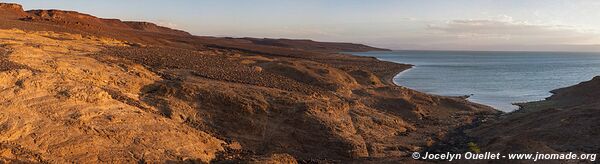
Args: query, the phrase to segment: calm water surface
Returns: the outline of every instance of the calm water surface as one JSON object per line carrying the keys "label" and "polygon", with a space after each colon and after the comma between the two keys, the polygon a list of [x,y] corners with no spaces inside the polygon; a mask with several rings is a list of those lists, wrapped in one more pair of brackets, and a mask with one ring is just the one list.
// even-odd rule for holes
{"label": "calm water surface", "polygon": [[433,94],[451,96],[473,95],[468,100],[489,105],[503,111],[508,112],[519,108],[511,103],[535,101],[551,96],[550,91],[556,89],[573,85],[600,75],[600,53],[552,52],[477,52],[469,51],[465,52],[459,51],[391,51],[387,52],[375,52],[353,53],[356,55],[377,57],[382,60],[416,65],[413,68],[401,73],[394,78],[395,83],[409,88]]}

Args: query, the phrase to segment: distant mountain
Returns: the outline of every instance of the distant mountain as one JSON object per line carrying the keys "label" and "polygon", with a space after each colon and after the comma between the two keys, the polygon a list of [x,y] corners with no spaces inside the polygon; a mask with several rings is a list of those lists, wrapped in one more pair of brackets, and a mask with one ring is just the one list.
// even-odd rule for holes
{"label": "distant mountain", "polygon": [[44,22],[49,22],[66,26],[76,26],[79,28],[100,29],[105,28],[110,28],[129,29],[150,32],[154,32],[184,36],[190,34],[184,31],[167,28],[152,23],[146,22],[122,21],[118,19],[109,19],[99,18],[91,15],[73,11],[53,10],[32,10],[24,11],[20,5],[16,4],[2,4],[0,8],[5,15],[16,17],[23,21]]}
{"label": "distant mountain", "polygon": [[[118,39],[124,39],[136,42],[147,41],[151,41],[160,44],[175,45],[185,47],[192,47],[198,44],[212,45],[231,46],[235,48],[245,47],[247,44],[282,48],[323,52],[344,52],[383,51],[388,49],[377,48],[360,44],[346,43],[320,42],[309,40],[271,39],[245,38],[238,38],[198,37],[194,36],[189,33],[184,31],[161,26],[149,22],[127,21],[122,21],[118,19],[112,19],[100,18],[87,14],[74,11],[53,10],[32,10],[24,11],[22,6],[18,4],[2,3],[0,6],[0,17],[7,18],[12,21],[16,20],[40,23],[50,24],[54,26],[58,25],[63,27],[62,31],[72,32],[74,31],[91,33],[97,35],[104,35],[112,37],[123,37]],[[138,32],[146,32],[160,34],[170,36],[162,36],[158,38],[151,36],[156,34],[142,34]],[[30,26],[22,23],[16,22],[20,25]]]}
{"label": "distant mountain", "polygon": [[388,49],[377,48],[360,44],[348,43],[324,42],[318,42],[310,40],[303,40],[281,39],[272,39],[266,38],[262,39],[256,38],[241,38],[247,40],[248,40],[256,44],[261,45],[265,45],[272,46],[293,48],[309,50],[317,51],[340,52],[353,52],[376,51],[391,51]]}

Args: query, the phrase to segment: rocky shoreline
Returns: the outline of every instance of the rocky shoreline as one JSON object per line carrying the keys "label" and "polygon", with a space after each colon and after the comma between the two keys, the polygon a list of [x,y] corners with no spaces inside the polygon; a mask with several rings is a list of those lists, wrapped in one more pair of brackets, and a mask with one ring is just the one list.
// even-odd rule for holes
{"label": "rocky shoreline", "polygon": [[[599,151],[596,140],[591,138],[600,136],[593,129],[598,126],[598,113],[600,105],[596,100],[600,95],[596,91],[600,84],[600,77],[594,77],[593,79],[570,87],[562,88],[551,91],[553,95],[541,101],[515,104],[521,109],[507,113],[499,113],[492,115],[482,115],[475,118],[472,122],[449,131],[445,138],[419,152],[440,153],[458,153],[473,152],[473,147],[482,152],[493,152],[506,154],[511,153],[564,153],[573,152],[582,154],[589,153],[595,153]],[[590,160],[572,160],[586,163]],[[498,162],[507,163],[512,161],[503,160]],[[468,98],[467,95],[460,98]]]}

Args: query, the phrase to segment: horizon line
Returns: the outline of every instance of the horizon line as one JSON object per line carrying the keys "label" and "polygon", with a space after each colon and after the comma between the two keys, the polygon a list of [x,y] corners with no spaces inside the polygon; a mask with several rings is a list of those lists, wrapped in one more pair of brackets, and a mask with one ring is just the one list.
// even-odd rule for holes
{"label": "horizon line", "polygon": [[[561,52],[580,53],[600,53],[600,49],[599,51],[578,51],[558,50],[464,50],[450,49],[446,50],[442,49],[389,49],[392,51],[423,51],[442,52],[442,51],[449,52]],[[366,51],[369,52],[386,52],[384,51]],[[380,47],[375,47],[378,48]]]}

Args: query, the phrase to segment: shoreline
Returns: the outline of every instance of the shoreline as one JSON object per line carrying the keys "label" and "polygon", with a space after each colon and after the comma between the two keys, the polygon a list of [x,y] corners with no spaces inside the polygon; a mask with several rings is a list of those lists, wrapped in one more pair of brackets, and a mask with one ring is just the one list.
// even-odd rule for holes
{"label": "shoreline", "polygon": [[[476,116],[473,122],[467,124],[454,129],[449,129],[450,131],[446,138],[425,149],[425,152],[465,152],[471,150],[464,145],[474,144],[486,151],[513,152],[517,151],[534,152],[542,150],[554,151],[557,149],[566,149],[570,151],[577,151],[590,153],[597,149],[597,144],[593,143],[579,141],[588,141],[590,134],[581,124],[589,126],[597,126],[598,124],[596,115],[600,104],[595,101],[594,97],[600,93],[593,89],[600,85],[600,76],[598,75],[591,78],[570,86],[557,88],[549,91],[552,94],[541,100],[537,100],[512,104],[518,107],[515,111],[506,112],[496,109],[499,113],[495,115],[486,115]],[[557,141],[566,140],[575,140],[579,142],[572,143],[574,146],[567,146],[555,144]],[[566,135],[556,138],[540,137],[540,135],[545,136],[554,136],[565,132],[568,131]],[[399,72],[394,76],[386,78],[394,84],[392,78],[408,70],[408,69]],[[512,130],[515,129],[537,129],[533,131],[525,130]],[[531,124],[522,124],[522,122],[540,122]],[[592,133],[591,137],[597,136],[597,134]],[[530,143],[537,143],[531,147]],[[467,99],[468,102],[477,103],[469,100]],[[429,95],[434,94],[425,93]]]}
{"label": "shoreline", "polygon": [[[393,75],[388,75],[384,77],[382,77],[386,83],[400,87],[407,88],[405,87],[395,83],[394,80],[394,78],[400,74],[401,74],[415,67],[415,65],[391,62],[392,63],[403,65],[407,65],[410,67],[408,68],[395,71],[397,72],[397,73]],[[378,58],[377,59],[377,60],[382,61]],[[390,62],[388,61],[383,61],[384,62]]]}
{"label": "shoreline", "polygon": [[[394,62],[390,61],[386,61],[376,57],[367,56],[363,56],[351,54],[348,55],[363,57],[368,57],[375,58],[377,61],[382,62],[386,62],[395,64],[399,65],[408,66],[408,68],[396,70],[396,73],[392,75],[391,74],[387,75],[381,77],[385,82],[391,85],[416,91],[424,93],[428,95],[439,96],[443,97],[460,98],[476,104],[478,104],[488,106],[499,112],[504,113],[509,113],[511,112],[506,112],[495,108],[495,107],[485,104],[469,100],[470,95],[456,96],[450,96],[434,94],[420,91],[397,84],[394,82],[394,78],[401,74],[406,72],[407,71],[416,67],[416,65],[411,64]],[[517,109],[513,111],[517,111],[520,109]],[[379,52],[377,51],[370,51],[373,52]]]}
{"label": "shoreline", "polygon": [[369,52],[385,52],[396,51],[394,50],[389,50],[385,51],[354,51],[336,52],[334,53],[345,55],[350,55],[348,56],[367,58],[373,59],[375,60],[373,64],[384,63],[389,63],[403,67],[407,67],[405,68],[401,68],[394,70],[390,70],[394,73],[389,73],[381,76],[380,79],[387,84],[406,88],[406,87],[399,85],[394,82],[394,78],[398,75],[406,71],[415,67],[415,65],[411,64],[394,62],[390,61],[383,60],[379,58],[372,56],[367,56],[357,55],[354,53]]}
{"label": "shoreline", "polygon": [[[397,64],[406,65],[410,65],[410,67],[405,69],[396,70],[396,73],[393,75],[389,75],[382,77],[386,82],[390,84],[415,90],[426,93],[430,95],[453,97],[459,97],[464,98],[473,103],[482,104],[493,107],[495,109],[504,113],[511,113],[523,109],[523,106],[520,104],[525,104],[537,102],[546,100],[554,95],[553,91],[559,89],[564,88],[570,86],[561,86],[549,89],[545,88],[541,88],[536,90],[532,90],[531,94],[540,92],[549,93],[542,96],[531,96],[520,94],[507,94],[503,96],[509,101],[501,101],[504,99],[500,99],[491,97],[474,97],[468,92],[464,92],[464,94],[460,94],[442,95],[423,91],[419,91],[418,89],[411,88],[395,83],[395,79],[405,73],[411,69],[415,69],[416,65],[405,63],[401,61],[386,60],[387,57],[384,55],[391,55],[383,52],[383,56],[375,55],[371,56],[368,54],[364,54],[357,53],[352,55],[372,57],[380,61],[385,62],[389,62]],[[572,84],[575,85],[582,82],[588,81],[590,79],[585,79]],[[370,51],[376,54],[381,51]],[[445,88],[438,88],[443,90]]]}
{"label": "shoreline", "polygon": [[[596,76],[591,79],[574,85],[557,89],[551,91],[552,95],[544,100],[524,103],[519,103],[520,109],[502,116],[502,117],[485,124],[470,131],[468,135],[478,138],[478,143],[482,148],[487,149],[509,152],[516,151],[528,152],[555,151],[576,152],[594,153],[599,147],[600,142],[594,139],[598,137],[598,133],[588,130],[588,127],[596,127],[600,125],[598,121],[600,108],[600,103],[597,102],[597,98],[600,94],[598,87],[600,83],[600,76]],[[566,140],[572,141],[569,145],[559,144]],[[531,130],[513,130],[515,129],[533,129]],[[528,124],[523,124],[523,122],[531,122]],[[527,143],[535,143],[534,146]]]}

